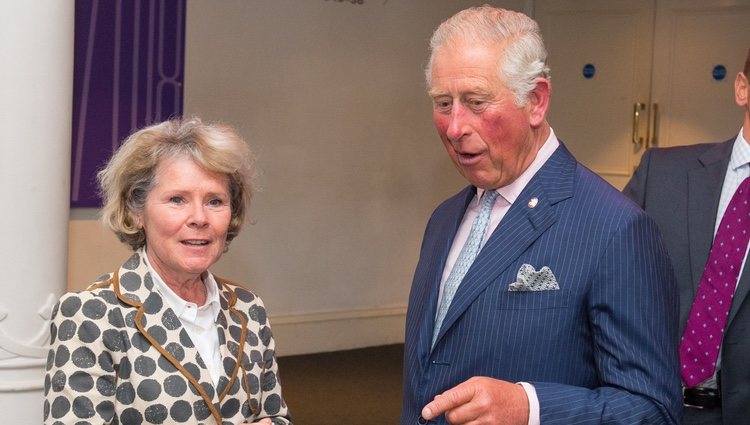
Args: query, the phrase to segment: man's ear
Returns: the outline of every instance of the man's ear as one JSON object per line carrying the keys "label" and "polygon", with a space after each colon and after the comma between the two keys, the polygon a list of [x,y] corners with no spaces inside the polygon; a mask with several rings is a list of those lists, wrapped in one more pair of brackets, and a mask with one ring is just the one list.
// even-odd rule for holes
{"label": "man's ear", "polygon": [[735,100],[738,105],[742,107],[747,106],[748,102],[748,82],[747,77],[741,72],[737,74],[734,85],[735,89]]}
{"label": "man's ear", "polygon": [[552,89],[550,80],[543,78],[537,78],[535,87],[529,94],[527,100],[527,105],[529,112],[529,118],[531,127],[536,128],[542,125],[545,121],[550,102]]}

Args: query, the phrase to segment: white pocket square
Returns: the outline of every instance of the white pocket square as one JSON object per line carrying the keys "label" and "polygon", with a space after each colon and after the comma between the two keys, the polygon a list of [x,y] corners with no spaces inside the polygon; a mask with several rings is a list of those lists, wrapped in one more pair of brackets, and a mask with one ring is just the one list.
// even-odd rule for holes
{"label": "white pocket square", "polygon": [[508,291],[535,291],[560,290],[559,285],[554,275],[548,266],[543,266],[538,272],[529,264],[523,264],[517,274],[516,282],[509,284]]}

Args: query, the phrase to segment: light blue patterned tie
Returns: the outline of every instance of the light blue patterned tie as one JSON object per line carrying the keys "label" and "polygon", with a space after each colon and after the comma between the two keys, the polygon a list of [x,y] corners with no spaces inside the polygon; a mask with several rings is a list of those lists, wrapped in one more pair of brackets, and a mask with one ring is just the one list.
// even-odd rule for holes
{"label": "light blue patterned tie", "polygon": [[460,284],[479,252],[489,223],[490,213],[498,195],[497,191],[485,191],[480,211],[473,223],[468,237],[445,283],[433,331],[432,346],[434,346],[442,324],[453,298]]}

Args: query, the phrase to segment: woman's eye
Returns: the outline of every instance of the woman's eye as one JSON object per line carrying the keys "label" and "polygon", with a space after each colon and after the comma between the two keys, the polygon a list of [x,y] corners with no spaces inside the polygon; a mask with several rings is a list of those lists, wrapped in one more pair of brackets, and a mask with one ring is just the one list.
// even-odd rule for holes
{"label": "woman's eye", "polygon": [[213,199],[209,201],[208,204],[213,207],[216,207],[224,205],[224,201],[220,199]]}

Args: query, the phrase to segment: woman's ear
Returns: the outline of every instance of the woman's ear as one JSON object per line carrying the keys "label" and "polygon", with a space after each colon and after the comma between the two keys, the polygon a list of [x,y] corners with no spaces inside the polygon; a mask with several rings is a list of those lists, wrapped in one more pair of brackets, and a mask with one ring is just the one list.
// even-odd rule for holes
{"label": "woman's ear", "polygon": [[143,229],[143,225],[142,214],[137,214],[132,212],[128,212],[128,215],[131,222],[133,226],[137,229]]}

